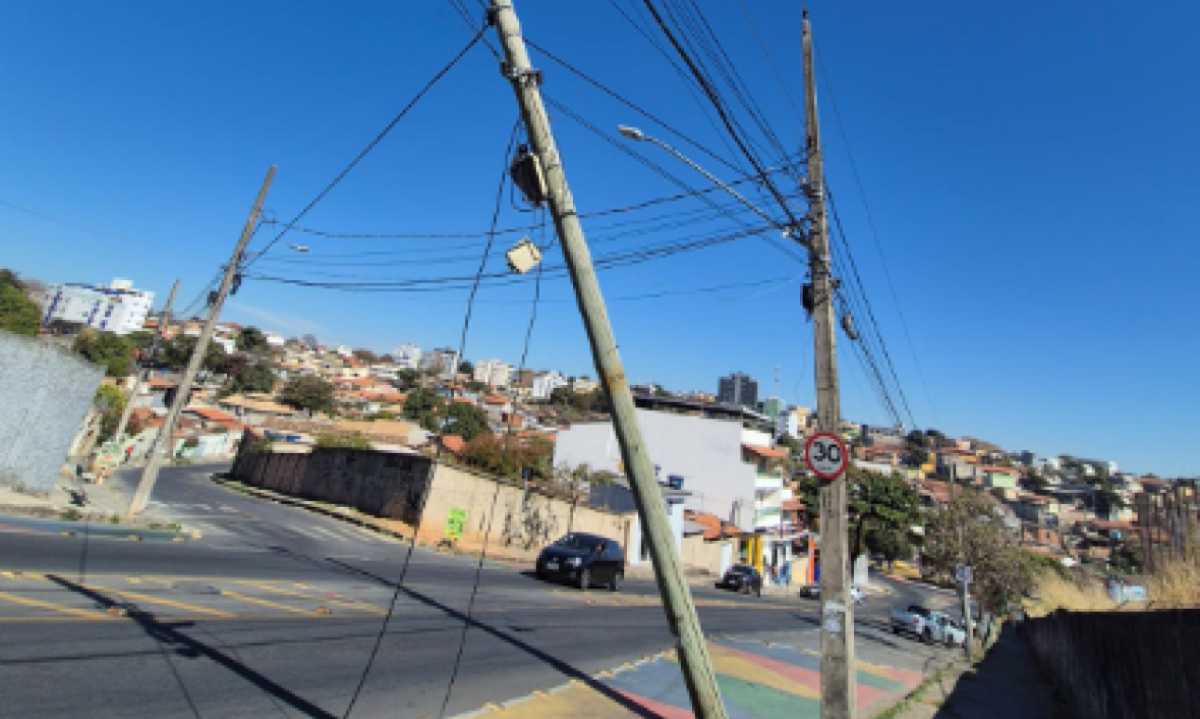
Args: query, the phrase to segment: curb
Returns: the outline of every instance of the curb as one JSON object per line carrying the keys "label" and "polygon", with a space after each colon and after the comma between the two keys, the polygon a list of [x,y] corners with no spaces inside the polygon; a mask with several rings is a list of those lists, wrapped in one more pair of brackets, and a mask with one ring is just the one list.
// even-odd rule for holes
{"label": "curb", "polygon": [[281,504],[292,506],[323,515],[367,529],[400,540],[410,540],[411,536],[405,533],[396,531],[380,526],[361,517],[350,514],[353,510],[339,511],[308,501],[245,485],[240,483],[235,487],[230,485],[237,480],[232,480],[219,473],[213,473],[211,477],[212,481],[232,491],[243,493],[256,498],[268,500]]}

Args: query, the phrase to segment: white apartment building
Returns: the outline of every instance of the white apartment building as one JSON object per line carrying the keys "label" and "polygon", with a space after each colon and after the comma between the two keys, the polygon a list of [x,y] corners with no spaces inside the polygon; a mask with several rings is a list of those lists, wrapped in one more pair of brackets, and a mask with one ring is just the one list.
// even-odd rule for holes
{"label": "white apartment building", "polygon": [[457,373],[459,358],[457,351],[447,348],[433,350],[423,356],[419,366],[423,370],[432,370],[437,372],[440,377],[448,379],[453,378]]}
{"label": "white apartment building", "polygon": [[487,384],[494,387],[507,385],[510,381],[513,369],[512,365],[499,360],[481,360],[476,363],[473,378],[477,382]]}
{"label": "white apartment building", "polygon": [[273,348],[283,348],[286,343],[286,339],[280,334],[273,332],[265,332],[264,335],[267,345]]}
{"label": "white apartment building", "polygon": [[107,287],[75,283],[50,285],[47,290],[42,320],[43,326],[55,320],[79,323],[98,329],[119,334],[127,334],[141,329],[150,312],[155,293],[134,289],[131,281],[117,278]]}
{"label": "white apartment building", "polygon": [[539,400],[548,400],[555,389],[568,386],[568,381],[562,374],[556,371],[551,371],[536,375],[533,380],[530,397]]}
{"label": "white apartment building", "polygon": [[394,364],[400,369],[416,371],[421,368],[422,351],[419,345],[412,343],[407,343],[401,345],[393,350],[392,355]]}
{"label": "white apartment building", "polygon": [[805,436],[805,432],[811,412],[808,408],[793,406],[780,413],[776,420],[776,436],[786,435],[798,440]]}
{"label": "white apartment building", "polygon": [[[782,500],[782,480],[774,477],[760,479],[757,466],[743,461],[743,428],[741,423],[638,408],[636,412],[650,457],[658,471],[660,482],[677,481],[688,493],[684,507],[714,514],[749,531],[779,524],[779,504]],[[603,470],[623,474],[624,469],[619,448],[611,422],[576,423],[557,434],[553,461],[555,467],[565,464],[571,467],[587,464],[593,470]],[[776,502],[774,507],[763,506],[770,501]]]}

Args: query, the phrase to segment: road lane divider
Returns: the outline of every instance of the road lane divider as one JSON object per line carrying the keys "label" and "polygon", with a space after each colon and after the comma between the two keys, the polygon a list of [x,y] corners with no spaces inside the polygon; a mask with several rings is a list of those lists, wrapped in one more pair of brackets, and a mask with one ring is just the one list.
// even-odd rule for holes
{"label": "road lane divider", "polygon": [[146,604],[152,604],[172,607],[186,610],[194,613],[223,618],[234,618],[238,616],[233,613],[181,602],[152,595],[86,584],[78,584],[83,588],[101,594],[111,594],[136,600]]}

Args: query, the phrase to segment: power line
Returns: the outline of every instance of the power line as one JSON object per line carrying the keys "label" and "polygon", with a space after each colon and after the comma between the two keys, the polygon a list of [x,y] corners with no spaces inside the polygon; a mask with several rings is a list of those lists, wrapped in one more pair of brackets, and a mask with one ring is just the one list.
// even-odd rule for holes
{"label": "power line", "polygon": [[440,70],[431,78],[409,102],[362,151],[311,200],[266,247],[244,262],[243,269],[247,268],[264,255],[281,239],[290,231],[292,227],[328,195],[390,132],[409,112],[482,38],[487,26],[479,29],[469,42]]}
{"label": "power line", "polygon": [[[857,165],[850,141],[841,115],[835,92],[823,59],[823,54],[816,48],[817,63],[829,94],[836,122],[845,147],[851,169],[872,235],[873,241],[881,262],[888,287],[901,322],[902,329],[927,402],[934,417],[934,421],[940,423],[924,375],[907,323],[882,247],[878,230]],[[831,206],[833,202],[832,193],[829,194]]]}
{"label": "power line", "polygon": [[[717,92],[705,74],[697,65],[661,16],[651,0],[643,0],[643,3],[678,54],[688,67],[713,105],[732,139],[752,166],[761,174],[765,174],[760,161],[747,147],[726,111]],[[788,217],[792,225],[798,224],[779,191],[769,179],[764,179],[764,183]]]}

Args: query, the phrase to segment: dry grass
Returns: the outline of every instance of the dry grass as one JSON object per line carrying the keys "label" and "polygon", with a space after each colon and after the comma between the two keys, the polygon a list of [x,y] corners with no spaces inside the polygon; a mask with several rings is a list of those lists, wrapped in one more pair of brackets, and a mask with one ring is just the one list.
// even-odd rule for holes
{"label": "dry grass", "polygon": [[1074,611],[1113,611],[1121,607],[1109,598],[1100,582],[1089,582],[1081,585],[1070,579],[1065,579],[1054,573],[1046,572],[1039,575],[1037,583],[1038,598],[1025,600],[1025,610],[1030,617],[1044,616],[1058,609]]}
{"label": "dry grass", "polygon": [[1109,598],[1101,581],[1092,581],[1081,584],[1049,572],[1040,574],[1037,581],[1038,599],[1025,600],[1025,610],[1030,617],[1040,617],[1059,609],[1074,611],[1137,611],[1200,607],[1200,562],[1179,560],[1165,565],[1157,572],[1144,578],[1148,601],[1120,604]]}
{"label": "dry grass", "polygon": [[1168,563],[1153,575],[1146,577],[1146,587],[1151,609],[1191,608],[1200,606],[1200,562],[1177,560]]}

